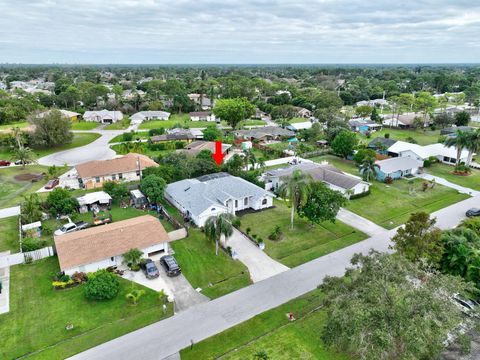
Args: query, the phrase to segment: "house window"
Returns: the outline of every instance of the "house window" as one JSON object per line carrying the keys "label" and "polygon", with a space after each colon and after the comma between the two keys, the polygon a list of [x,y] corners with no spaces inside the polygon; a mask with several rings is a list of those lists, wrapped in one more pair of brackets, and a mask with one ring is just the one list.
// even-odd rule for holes
{"label": "house window", "polygon": [[123,174],[121,173],[118,174],[119,179],[123,179]]}
{"label": "house window", "polygon": [[267,199],[266,198],[262,200],[262,205],[267,205]]}
{"label": "house window", "polygon": [[238,200],[235,200],[235,208],[238,208]]}
{"label": "house window", "polygon": [[248,198],[244,198],[244,205],[247,206],[248,204]]}
{"label": "house window", "polygon": [[114,173],[112,176],[112,180],[116,180],[116,176]]}
{"label": "house window", "polygon": [[137,176],[140,176],[140,170],[137,170],[136,173]]}
{"label": "house window", "polygon": [[100,182],[100,177],[95,177],[95,182],[98,183]]}
{"label": "house window", "polygon": [[217,209],[215,208],[211,208],[211,211],[215,211]]}
{"label": "house window", "polygon": [[114,261],[114,257],[111,257],[111,261],[113,262]]}

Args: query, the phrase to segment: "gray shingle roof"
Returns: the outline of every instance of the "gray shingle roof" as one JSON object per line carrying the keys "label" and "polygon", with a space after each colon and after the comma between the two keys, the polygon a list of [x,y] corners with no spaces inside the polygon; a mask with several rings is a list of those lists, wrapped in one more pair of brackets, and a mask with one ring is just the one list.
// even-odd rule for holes
{"label": "gray shingle roof", "polygon": [[265,126],[267,127],[256,128],[248,130],[241,130],[235,131],[235,135],[240,136],[259,139],[265,136],[294,136],[294,132],[280,127],[272,126]]}
{"label": "gray shingle roof", "polygon": [[267,172],[267,175],[278,177],[289,177],[296,169],[312,176],[313,180],[325,182],[344,189],[350,189],[363,181],[360,179],[344,173],[340,170],[330,165],[323,165],[315,163],[304,163],[296,165],[292,165],[286,168],[281,168]]}
{"label": "gray shingle roof", "polygon": [[165,190],[167,194],[193,215],[197,216],[213,205],[220,207],[224,207],[224,202],[231,198],[240,199],[238,198],[252,197],[254,201],[266,195],[273,196],[272,194],[257,186],[241,178],[232,176],[226,173],[217,173],[193,179],[188,179],[169,184]]}

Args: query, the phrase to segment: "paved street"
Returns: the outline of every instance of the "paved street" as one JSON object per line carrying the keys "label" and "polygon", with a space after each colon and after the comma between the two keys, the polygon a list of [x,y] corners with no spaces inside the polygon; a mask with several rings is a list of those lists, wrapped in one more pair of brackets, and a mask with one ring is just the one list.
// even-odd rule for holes
{"label": "paved street", "polygon": [[[291,300],[316,288],[325,276],[342,276],[353,254],[361,252],[366,253],[373,248],[379,251],[389,251],[390,239],[396,231],[396,229],[376,234],[365,240],[294,268],[212,301],[198,305],[165,320],[161,321],[108,342],[77,355],[71,358],[81,360],[109,359],[126,360],[140,358],[144,360],[162,359],[176,353],[181,349],[190,345],[191,340],[197,342],[221,332],[254,316]],[[465,218],[465,211],[475,205],[480,204],[480,196],[476,196],[441,210],[433,214],[437,219],[437,225],[443,229],[453,227]]]}
{"label": "paved street", "polygon": [[289,269],[288,267],[276,261],[270,257],[238,230],[234,228],[234,233],[228,240],[227,245],[232,247],[232,248],[237,254],[239,260],[246,265],[250,273],[251,278],[254,283],[268,278]]}
{"label": "paved street", "polygon": [[114,158],[117,154],[110,147],[108,142],[116,136],[125,132],[127,130],[94,130],[90,132],[101,134],[102,136],[91,143],[84,146],[79,147],[51,154],[42,158],[38,159],[38,163],[42,165],[50,166],[54,165],[59,166],[66,164],[71,166],[93,160],[102,160]]}

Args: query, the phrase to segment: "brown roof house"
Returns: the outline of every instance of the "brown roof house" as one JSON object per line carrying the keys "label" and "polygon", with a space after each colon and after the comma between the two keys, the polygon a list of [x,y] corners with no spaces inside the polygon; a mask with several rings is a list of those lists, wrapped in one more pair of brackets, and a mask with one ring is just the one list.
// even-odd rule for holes
{"label": "brown roof house", "polygon": [[75,166],[80,187],[83,187],[87,189],[102,187],[104,182],[109,181],[118,181],[122,182],[135,181],[139,181],[141,177],[141,173],[145,168],[158,166],[159,165],[147,156],[130,152],[129,154],[116,158],[108,160],[95,160],[80,164]]}
{"label": "brown roof house", "polygon": [[143,257],[147,258],[155,255],[168,253],[170,238],[159,220],[151,215],[142,216],[101,226],[73,232],[58,236],[54,236],[55,245],[61,270],[70,275],[76,272],[92,272],[112,266],[122,265],[123,260],[123,254],[133,248],[137,248],[143,252]]}
{"label": "brown roof house", "polygon": [[[183,149],[182,150],[178,150],[178,152],[183,152],[187,154],[188,155],[194,156],[198,155],[201,151],[206,150],[210,151],[211,153],[215,153],[216,149],[216,143],[213,141],[194,141],[189,144]],[[229,149],[230,149],[232,145],[228,144],[223,144],[222,142],[222,153],[225,154],[229,153]]]}

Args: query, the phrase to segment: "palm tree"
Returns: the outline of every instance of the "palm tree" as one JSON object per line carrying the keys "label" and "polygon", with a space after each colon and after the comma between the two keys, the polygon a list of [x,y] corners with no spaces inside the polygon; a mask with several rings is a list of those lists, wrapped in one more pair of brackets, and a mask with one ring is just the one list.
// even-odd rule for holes
{"label": "palm tree", "polygon": [[123,257],[123,262],[128,265],[131,269],[135,269],[138,267],[142,257],[143,253],[142,251],[136,248],[132,248],[122,255]]}
{"label": "palm tree", "polygon": [[217,216],[212,216],[208,218],[204,226],[205,237],[211,241],[215,241],[216,248],[215,252],[217,256],[218,254],[219,242],[223,234],[226,242],[228,237],[232,236],[233,232],[233,227],[232,223],[234,216],[228,213],[224,213]]}
{"label": "palm tree", "polygon": [[13,152],[16,159],[21,161],[22,167],[23,168],[25,168],[25,165],[30,162],[35,162],[36,160],[36,156],[34,152],[28,147],[24,147],[22,144],[22,146],[14,149]]}
{"label": "palm tree", "polygon": [[472,161],[473,155],[475,153],[479,152],[480,150],[480,128],[473,131],[472,131],[468,133],[469,143],[466,147],[468,151],[467,164],[468,165],[470,165]]}
{"label": "palm tree", "polygon": [[456,164],[457,165],[459,165],[461,156],[462,150],[470,145],[470,137],[468,132],[465,132],[457,130],[456,132],[456,136],[448,138],[444,141],[444,145],[448,147],[455,147],[457,151]]}
{"label": "palm tree", "polygon": [[279,195],[286,201],[288,200],[291,206],[291,229],[293,230],[294,215],[298,208],[303,205],[307,202],[310,189],[311,176],[305,174],[299,170],[295,170],[290,177],[283,179],[283,182],[278,191]]}
{"label": "palm tree", "polygon": [[378,166],[379,165],[375,164],[375,159],[371,157],[366,157],[360,166],[360,172],[362,176],[365,181],[370,181],[370,179],[375,178],[376,174],[376,170]]}
{"label": "palm tree", "polygon": [[130,293],[126,294],[126,299],[130,301],[136,306],[140,298],[141,297],[146,293],[145,290],[141,289],[133,289]]}

